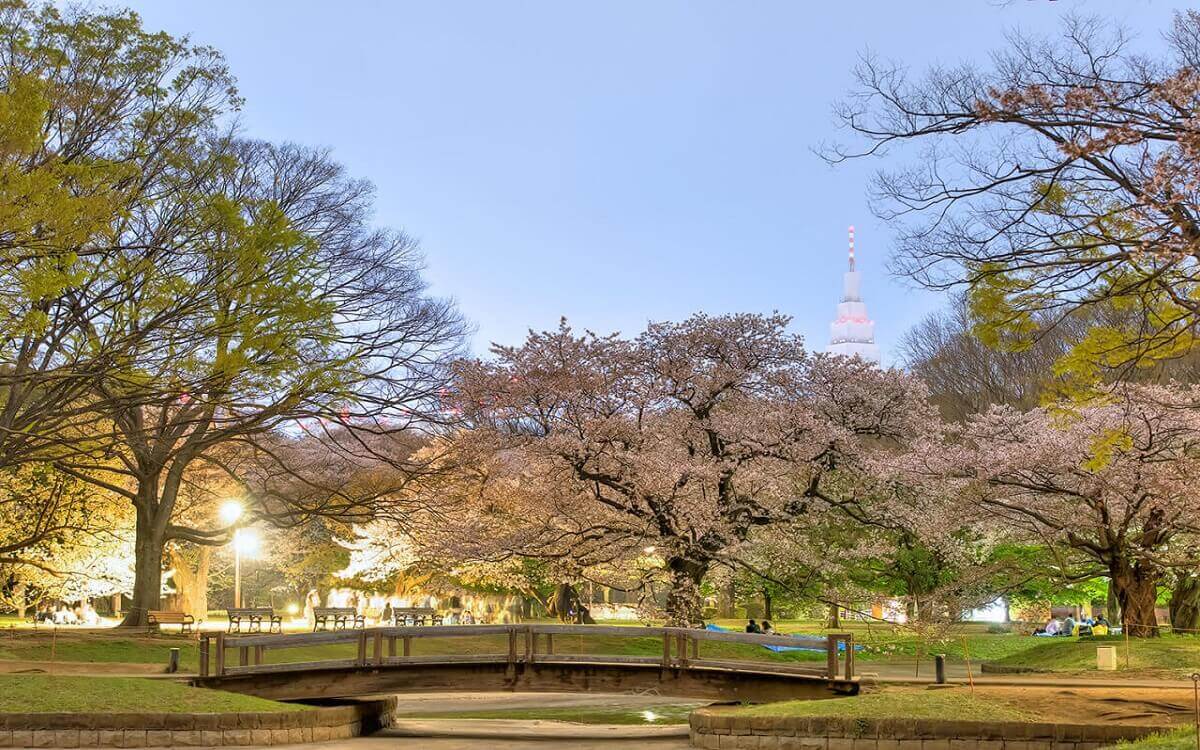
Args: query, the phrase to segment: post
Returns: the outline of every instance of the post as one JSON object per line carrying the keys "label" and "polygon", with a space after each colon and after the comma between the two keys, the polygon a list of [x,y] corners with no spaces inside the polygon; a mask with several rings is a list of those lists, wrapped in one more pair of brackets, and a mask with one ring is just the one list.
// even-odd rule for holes
{"label": "post", "polygon": [[384,661],[383,650],[383,639],[382,634],[377,631],[374,634],[374,661],[377,666],[382,666]]}
{"label": "post", "polygon": [[395,657],[397,654],[396,644],[396,640],[395,636],[390,636],[387,638],[388,646],[388,657]]}
{"label": "post", "polygon": [[681,632],[677,634],[676,650],[680,665],[686,668],[688,659],[688,648],[687,644],[688,636],[684,633]]}
{"label": "post", "polygon": [[946,684],[946,654],[935,654],[935,684]]}
{"label": "post", "polygon": [[532,627],[528,627],[525,632],[525,661],[531,664],[536,661],[536,648],[537,634]]}
{"label": "post", "polygon": [[827,655],[827,675],[828,679],[836,679],[838,675],[838,663],[837,652],[838,636],[834,634],[828,634],[826,639]]}
{"label": "post", "polygon": [[265,646],[259,645],[254,647],[253,662],[256,666],[261,666],[265,660]]}
{"label": "post", "polygon": [[169,648],[169,654],[167,672],[171,674],[177,673],[179,667],[180,649],[176,647]]}
{"label": "post", "polygon": [[553,633],[546,633],[546,655],[553,655],[554,651],[553,640]]}
{"label": "post", "polygon": [[367,634],[365,630],[359,631],[358,642],[357,665],[364,668],[367,664]]}
{"label": "post", "polygon": [[403,638],[403,656],[408,658],[411,654],[411,636],[405,635]]}
{"label": "post", "polygon": [[662,638],[663,638],[663,646],[662,669],[668,669],[671,665],[671,637],[669,632],[664,630]]}
{"label": "post", "polygon": [[209,674],[209,661],[210,653],[209,648],[210,646],[208,634],[202,634],[200,639],[199,648],[199,677],[207,677]]}
{"label": "post", "polygon": [[225,649],[224,642],[225,634],[219,632],[216,636],[216,645],[215,674],[218,676],[223,676],[225,672],[224,662],[225,654]]}
{"label": "post", "polygon": [[514,669],[517,660],[516,641],[516,630],[515,626],[510,626],[508,630],[508,636],[509,646],[507,659],[510,667]]}
{"label": "post", "polygon": [[238,534],[240,530],[235,530],[234,535],[235,562],[234,581],[234,608],[242,608],[241,583],[241,561],[240,546],[238,542]]}
{"label": "post", "polygon": [[855,670],[854,637],[852,632],[846,635],[845,678],[848,680],[854,677]]}
{"label": "post", "polygon": [[243,646],[239,648],[239,666],[249,666],[249,647]]}

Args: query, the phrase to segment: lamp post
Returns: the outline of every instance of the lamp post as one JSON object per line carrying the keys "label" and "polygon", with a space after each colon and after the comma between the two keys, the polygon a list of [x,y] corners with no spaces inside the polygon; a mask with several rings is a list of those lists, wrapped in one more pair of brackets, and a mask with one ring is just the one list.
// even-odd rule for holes
{"label": "lamp post", "polygon": [[[241,575],[242,529],[235,528],[233,538],[233,544],[235,555],[234,588],[234,608],[241,608],[242,604],[241,593]],[[229,525],[234,525],[241,518],[243,511],[243,505],[238,500],[230,500],[222,505],[220,513],[222,521]]]}

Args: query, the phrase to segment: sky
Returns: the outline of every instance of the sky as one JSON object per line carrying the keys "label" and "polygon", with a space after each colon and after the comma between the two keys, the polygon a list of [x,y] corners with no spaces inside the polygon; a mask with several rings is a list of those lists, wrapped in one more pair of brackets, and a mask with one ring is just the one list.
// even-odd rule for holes
{"label": "sky", "polygon": [[225,54],[246,102],[240,119],[246,136],[329,147],[351,173],[377,186],[377,221],[420,239],[433,293],[453,298],[476,327],[473,349],[483,355],[491,343],[519,344],[529,329],[552,329],[564,315],[575,328],[635,335],[648,321],[681,320],[695,312],[786,312],[812,349],[825,347],[846,264],[846,229],[853,223],[863,290],[886,364],[898,364],[896,348],[905,331],[947,300],[890,276],[885,266],[894,231],[868,210],[868,179],[889,162],[860,161],[831,168],[813,152],[823,143],[846,138],[831,114],[832,105],[851,88],[855,58],[866,49],[919,71],[934,63],[985,62],[987,51],[1001,47],[1005,28],[1052,31],[1066,11],[1102,15],[1131,29],[1144,49],[1159,49],[1173,11],[1189,4],[1162,0],[932,0],[787,1],[615,0],[607,2],[294,0],[111,0],[141,12],[146,26],[217,47]]}

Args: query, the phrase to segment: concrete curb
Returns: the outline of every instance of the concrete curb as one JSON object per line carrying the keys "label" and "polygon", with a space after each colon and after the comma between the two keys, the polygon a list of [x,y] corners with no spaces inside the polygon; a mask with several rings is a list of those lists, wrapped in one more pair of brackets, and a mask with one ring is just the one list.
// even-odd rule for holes
{"label": "concrete curb", "polygon": [[794,747],[806,750],[951,750],[955,748],[982,750],[1094,750],[1116,744],[1119,740],[1134,740],[1162,731],[1164,727],[1121,725],[1081,725],[998,721],[988,722],[920,719],[851,719],[840,717],[747,716],[713,709],[698,709],[690,715],[691,744],[695,747],[729,750]]}
{"label": "concrete curb", "polygon": [[537,740],[657,739],[689,736],[689,729],[687,724],[656,726],[624,725],[586,725],[567,722],[539,720],[463,719],[394,719],[387,729],[382,732],[383,736],[437,738]]}
{"label": "concrete curb", "polygon": [[348,705],[293,711],[214,714],[162,713],[99,714],[81,713],[0,713],[0,748],[83,748],[98,747],[113,748],[255,746],[293,744],[345,739],[373,732],[390,723],[396,702],[395,698],[358,702]]}

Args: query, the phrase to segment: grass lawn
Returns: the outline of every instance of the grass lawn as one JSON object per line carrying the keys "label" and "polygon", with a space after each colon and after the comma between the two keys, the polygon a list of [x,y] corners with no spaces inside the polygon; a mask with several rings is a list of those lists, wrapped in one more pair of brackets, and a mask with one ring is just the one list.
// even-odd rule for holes
{"label": "grass lawn", "polygon": [[457,720],[466,719],[548,720],[583,724],[650,725],[687,724],[690,712],[697,706],[691,705],[665,704],[633,708],[610,707],[578,708],[562,707],[483,710],[459,712],[433,712],[404,714],[408,718]]}
{"label": "grass lawn", "polygon": [[[1075,638],[1029,638],[1036,642],[1029,648],[994,660],[999,665],[1029,667],[1051,671],[1094,671],[1096,667],[1096,647],[1101,646],[1116,646],[1119,668],[1124,670],[1126,662],[1126,643],[1120,636],[1112,637],[1082,640]],[[1191,674],[1200,660],[1200,638],[1193,636],[1164,635],[1158,638],[1129,639],[1128,663],[1130,671],[1162,671]]]}
{"label": "grass lawn", "polygon": [[1021,721],[1036,720],[1034,716],[1000,700],[974,696],[965,692],[950,690],[890,690],[853,697],[822,700],[801,700],[742,707],[730,710],[739,715],[762,716],[829,716],[870,719],[900,718],[913,719],[943,719],[951,717],[957,720],[974,721]]}
{"label": "grass lawn", "polygon": [[105,713],[162,712],[218,713],[255,711],[268,712],[306,710],[304,706],[276,702],[239,694],[193,687],[177,682],[159,679],[36,675],[0,675],[0,712],[98,712]]}
{"label": "grass lawn", "polygon": [[1187,727],[1175,731],[1156,735],[1134,742],[1121,742],[1114,746],[1117,750],[1190,750],[1196,747],[1196,737],[1195,728]]}

